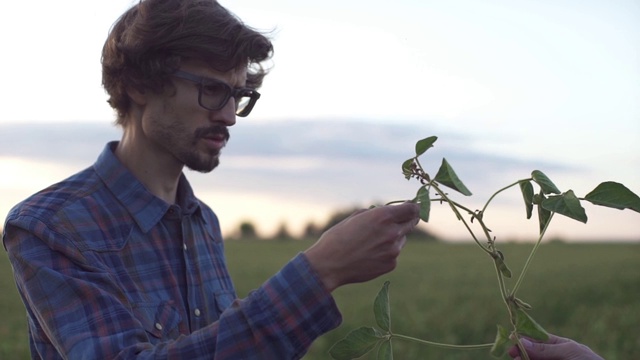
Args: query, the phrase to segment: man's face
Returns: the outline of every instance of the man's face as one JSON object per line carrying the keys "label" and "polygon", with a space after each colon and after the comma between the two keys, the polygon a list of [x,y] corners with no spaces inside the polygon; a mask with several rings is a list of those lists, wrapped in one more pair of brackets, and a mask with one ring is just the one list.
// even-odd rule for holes
{"label": "man's face", "polygon": [[[220,110],[209,110],[201,106],[199,102],[199,91],[200,85],[195,82],[175,77],[172,80],[175,89],[169,87],[161,94],[147,94],[148,101],[144,109],[142,120],[142,129],[146,136],[152,144],[153,149],[169,155],[181,165],[185,165],[192,170],[203,172],[211,172],[219,163],[219,158],[221,150],[229,139],[228,127],[235,124],[235,102],[232,97]],[[180,70],[195,75],[223,82],[233,88],[245,86],[246,81],[246,69],[235,70],[224,73],[214,70],[200,62],[183,62]]]}

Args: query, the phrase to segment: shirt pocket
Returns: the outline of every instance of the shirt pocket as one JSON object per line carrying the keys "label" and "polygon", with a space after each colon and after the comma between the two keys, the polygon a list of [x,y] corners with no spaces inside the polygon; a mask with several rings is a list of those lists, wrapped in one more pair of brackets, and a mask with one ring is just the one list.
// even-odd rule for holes
{"label": "shirt pocket", "polygon": [[157,340],[165,340],[177,338],[178,334],[178,326],[181,320],[181,316],[175,307],[168,301],[162,301],[160,302],[144,302],[135,304],[133,308],[134,315],[141,324],[146,332],[151,336],[150,339],[153,344]]}

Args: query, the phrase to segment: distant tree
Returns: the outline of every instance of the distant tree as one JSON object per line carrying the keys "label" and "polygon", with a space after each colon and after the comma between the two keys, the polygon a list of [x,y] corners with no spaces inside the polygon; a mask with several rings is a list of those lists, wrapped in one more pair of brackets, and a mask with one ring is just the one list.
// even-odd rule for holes
{"label": "distant tree", "polygon": [[305,227],[303,233],[303,238],[308,239],[317,239],[321,236],[322,232],[322,229],[314,223],[313,222],[309,222]]}
{"label": "distant tree", "polygon": [[293,238],[288,229],[286,223],[284,223],[284,222],[280,224],[280,226],[272,238],[273,240],[284,241],[292,240]]}
{"label": "distant tree", "polygon": [[566,240],[560,237],[553,237],[553,238],[548,239],[549,243],[561,244],[566,243]]}
{"label": "distant tree", "polygon": [[249,221],[243,221],[239,226],[239,238],[242,239],[254,239],[258,238],[257,232],[255,227],[253,223]]}

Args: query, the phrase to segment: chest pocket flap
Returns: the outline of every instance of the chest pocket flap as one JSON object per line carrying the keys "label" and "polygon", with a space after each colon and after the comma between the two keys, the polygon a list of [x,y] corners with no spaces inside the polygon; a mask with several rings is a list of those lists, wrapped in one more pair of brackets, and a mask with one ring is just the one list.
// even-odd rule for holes
{"label": "chest pocket flap", "polygon": [[133,311],[136,318],[140,321],[147,333],[148,333],[152,336],[151,340],[158,339],[163,340],[175,338],[178,336],[178,331],[177,327],[181,320],[181,316],[175,307],[171,305],[168,301],[161,301],[163,302],[145,303],[139,303],[134,306]]}

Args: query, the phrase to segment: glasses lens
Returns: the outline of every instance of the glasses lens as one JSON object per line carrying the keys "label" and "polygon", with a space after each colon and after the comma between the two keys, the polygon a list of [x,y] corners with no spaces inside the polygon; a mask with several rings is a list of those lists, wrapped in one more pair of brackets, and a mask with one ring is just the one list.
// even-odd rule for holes
{"label": "glasses lens", "polygon": [[235,99],[236,101],[236,115],[242,117],[248,116],[254,106],[256,102],[260,97],[260,95],[257,91],[248,89],[244,89],[244,91],[238,93]]}
{"label": "glasses lens", "polygon": [[241,114],[245,112],[248,108],[252,100],[250,96],[246,95],[244,96],[238,97],[234,100],[236,100],[236,114]]}
{"label": "glasses lens", "polygon": [[201,96],[201,104],[205,107],[210,109],[215,110],[222,108],[225,104],[227,100],[230,95],[231,89],[230,87],[223,83],[206,83],[202,85]]}

